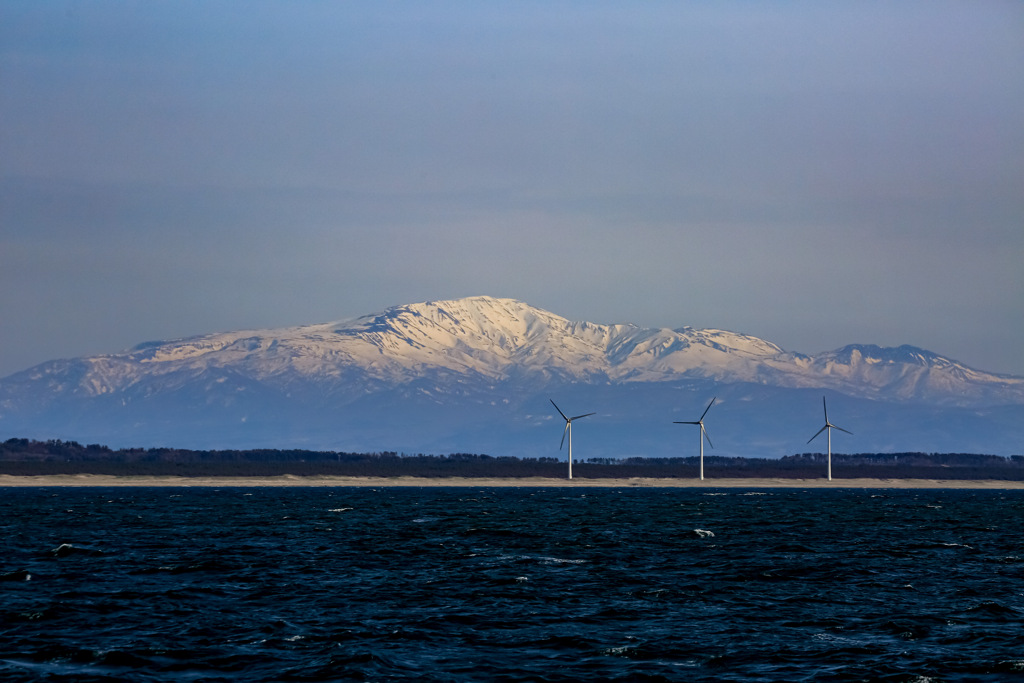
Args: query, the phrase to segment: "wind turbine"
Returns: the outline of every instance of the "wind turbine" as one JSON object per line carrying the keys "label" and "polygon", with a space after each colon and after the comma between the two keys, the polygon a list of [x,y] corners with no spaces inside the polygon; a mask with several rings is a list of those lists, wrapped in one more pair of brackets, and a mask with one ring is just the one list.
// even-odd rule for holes
{"label": "wind turbine", "polygon": [[566,435],[568,435],[568,479],[572,480],[572,444],[571,427],[572,421],[586,417],[595,414],[593,412],[569,418],[560,410],[553,400],[549,399],[553,405],[566,422],[565,428],[563,431],[562,440],[560,444],[560,451],[566,440]]}
{"label": "wind turbine", "polygon": [[827,415],[827,406],[825,402],[825,398],[823,395],[823,404],[825,420],[825,425],[807,442],[808,444],[824,431],[828,430],[828,480],[832,481],[831,468],[831,431],[833,428],[852,435],[852,433],[831,423],[830,422]]}
{"label": "wind turbine", "polygon": [[709,444],[713,449],[713,446],[703,424],[703,420],[706,415],[715,401],[717,397],[714,397],[707,407],[699,420],[694,422],[690,421],[683,422],[677,421],[673,423],[678,424],[686,424],[699,425],[700,429],[699,443],[700,447],[700,479],[704,480],[703,445],[704,439],[707,439]]}

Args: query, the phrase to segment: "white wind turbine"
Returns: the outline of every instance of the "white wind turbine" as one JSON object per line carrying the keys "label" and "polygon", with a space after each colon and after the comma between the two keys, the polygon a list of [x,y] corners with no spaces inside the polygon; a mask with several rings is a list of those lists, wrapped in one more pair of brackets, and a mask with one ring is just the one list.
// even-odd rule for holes
{"label": "white wind turbine", "polygon": [[824,431],[828,430],[828,480],[832,481],[831,466],[831,431],[833,428],[852,435],[852,433],[831,423],[828,418],[827,411],[827,406],[825,402],[825,398],[823,395],[823,404],[825,420],[825,425],[807,442],[808,444]]}
{"label": "white wind turbine", "polygon": [[699,425],[700,429],[699,443],[700,447],[700,479],[704,480],[703,445],[704,439],[707,439],[709,445],[713,448],[712,444],[702,421],[714,403],[717,397],[714,397],[698,421],[687,421],[683,422],[679,421],[673,422],[676,424],[686,424]]}
{"label": "white wind turbine", "polygon": [[549,399],[553,405],[566,422],[560,445],[560,451],[565,442],[566,436],[568,434],[568,479],[572,480],[572,444],[571,427],[572,421],[586,417],[595,414],[593,412],[569,418],[558,407],[553,400]]}

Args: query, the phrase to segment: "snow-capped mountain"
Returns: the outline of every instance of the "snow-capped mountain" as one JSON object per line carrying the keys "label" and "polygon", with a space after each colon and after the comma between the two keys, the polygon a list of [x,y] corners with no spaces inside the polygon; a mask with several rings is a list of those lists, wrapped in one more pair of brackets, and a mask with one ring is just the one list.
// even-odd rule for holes
{"label": "snow-capped mountain", "polygon": [[[795,354],[756,337],[721,330],[661,329],[576,322],[512,299],[476,298],[409,304],[352,320],[281,329],[240,331],[143,344],[121,353],[45,363],[0,380],[0,428],[11,435],[77,438],[82,429],[107,443],[133,437],[151,445],[157,437],[179,447],[210,439],[204,446],[292,445],[370,450],[398,449],[387,439],[408,430],[401,442],[418,451],[450,443],[449,450],[473,450],[473,432],[503,433],[538,408],[538,399],[551,393],[576,394],[593,387],[610,405],[621,399],[634,408],[696,389],[735,395],[735,404],[749,403],[754,395],[794,396],[806,391],[838,393],[864,405],[902,406],[907,411],[997,412],[1024,405],[1024,378],[986,373],[914,347],[883,348],[856,344],[818,355]],[[421,429],[422,446],[415,446],[415,429]],[[677,399],[660,410],[679,410]],[[440,440],[428,432],[444,430]],[[491,440],[488,451],[504,442]]]}

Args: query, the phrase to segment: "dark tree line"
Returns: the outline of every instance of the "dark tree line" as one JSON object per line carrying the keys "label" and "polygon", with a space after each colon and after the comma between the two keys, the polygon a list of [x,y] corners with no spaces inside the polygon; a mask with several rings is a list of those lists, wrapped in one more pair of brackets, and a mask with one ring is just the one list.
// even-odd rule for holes
{"label": "dark tree line", "polygon": [[[73,474],[215,476],[355,476],[482,477],[515,478],[532,477],[565,477],[566,462],[553,458],[523,458],[460,453],[442,455],[404,454],[393,452],[359,453],[292,449],[198,450],[163,448],[112,449],[101,445],[58,440],[40,441],[13,437],[0,444],[0,474],[24,475]],[[1024,455],[1006,457],[978,454],[892,453],[888,454],[836,454],[832,456],[833,477],[1024,480]],[[816,478],[823,476],[827,456],[819,453],[803,453],[777,459],[705,456],[705,477]],[[574,476],[581,478],[694,478],[699,458],[633,458],[596,458],[574,463]]]}

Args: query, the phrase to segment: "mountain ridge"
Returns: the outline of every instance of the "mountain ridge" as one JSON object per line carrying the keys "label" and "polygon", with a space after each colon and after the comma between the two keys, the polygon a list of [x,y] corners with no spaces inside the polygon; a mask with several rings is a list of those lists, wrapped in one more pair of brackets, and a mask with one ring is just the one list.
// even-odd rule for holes
{"label": "mountain ridge", "polygon": [[[200,433],[219,438],[229,432],[279,444],[315,433],[328,446],[331,429],[367,435],[352,448],[365,448],[370,438],[390,438],[381,416],[388,411],[409,416],[408,440],[414,440],[413,424],[426,431],[445,429],[445,437],[426,442],[451,443],[454,450],[474,450],[458,443],[463,434],[482,436],[496,420],[520,422],[510,440],[546,423],[533,415],[541,396],[557,393],[585,398],[587,386],[605,398],[610,416],[673,400],[699,390],[723,394],[724,413],[757,396],[784,403],[808,392],[827,392],[857,400],[866,414],[902,405],[940,426],[944,410],[950,425],[971,425],[969,413],[1024,405],[1024,378],[985,372],[917,347],[853,344],[818,354],[796,353],[754,336],[715,329],[659,328],[574,321],[517,300],[483,296],[400,305],[379,312],[339,321],[266,330],[241,330],[139,344],[123,352],[43,363],[0,380],[0,428],[16,436],[50,435],[66,428],[131,432],[150,439],[183,431],[196,439]],[[622,400],[634,401],[634,407],[617,407]],[[493,425],[495,441],[505,428]],[[776,429],[762,418],[763,429]]]}
{"label": "mountain ridge", "polygon": [[137,345],[128,351],[80,359],[93,363],[93,374],[86,386],[100,393],[121,388],[133,378],[118,362],[175,370],[207,364],[243,364],[258,378],[269,378],[289,368],[301,376],[337,377],[337,367],[356,363],[372,377],[388,381],[407,380],[433,369],[476,374],[496,380],[506,380],[513,374],[554,372],[581,381],[671,381],[684,377],[775,384],[796,388],[828,388],[856,396],[873,397],[889,391],[891,399],[973,404],[975,400],[1024,402],[1024,378],[982,371],[914,346],[884,347],[871,344],[853,344],[817,354],[794,353],[754,336],[716,329],[645,328],[630,324],[607,325],[567,319],[516,300],[481,297],[400,305],[373,314],[336,322],[263,330],[240,330]]}

